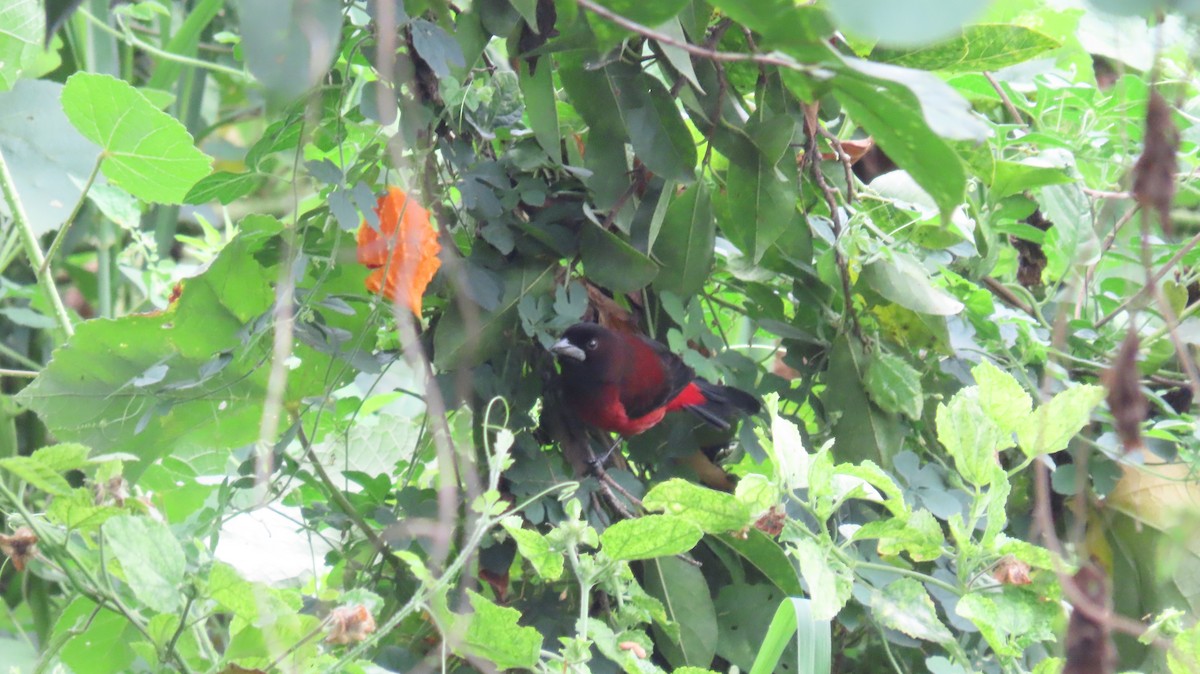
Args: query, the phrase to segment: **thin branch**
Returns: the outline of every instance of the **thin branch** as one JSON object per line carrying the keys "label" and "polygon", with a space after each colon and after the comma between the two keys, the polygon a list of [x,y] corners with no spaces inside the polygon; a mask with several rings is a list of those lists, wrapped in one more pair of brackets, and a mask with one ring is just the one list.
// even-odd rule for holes
{"label": "thin branch", "polygon": [[1026,125],[1024,118],[1001,85],[996,79],[992,73],[985,70],[983,74],[1000,98],[1003,104],[1015,123],[1023,125]]}
{"label": "thin branch", "polygon": [[1010,289],[998,280],[989,276],[985,276],[979,280],[984,286],[1006,304],[1023,312],[1041,322],[1043,319],[1037,312],[1034,307],[1026,302],[1018,296]]}
{"label": "thin branch", "polygon": [[811,68],[786,55],[778,53],[760,54],[750,54],[738,52],[725,52],[692,44],[665,34],[626,18],[591,0],[576,0],[579,6],[621,27],[658,42],[677,47],[695,56],[713,61],[730,62],[750,62],[762,65],[772,65],[796,70],[807,71]]}
{"label": "thin branch", "polygon": [[1152,294],[1154,286],[1194,248],[1200,244],[1200,234],[1196,234],[1177,250],[1173,256],[1147,279],[1147,285],[1142,291],[1126,299],[1115,309],[1107,315],[1098,320],[1094,327],[1101,327],[1112,320],[1145,294]]}
{"label": "thin branch", "polygon": [[[9,208],[13,224],[20,233],[30,265],[37,269],[42,269],[45,260],[39,244],[37,235],[34,231],[19,196],[7,163],[0,151],[0,190]],[[44,295],[51,307],[60,327],[67,337],[73,336],[74,331],[72,322],[53,279],[49,273],[38,273],[37,279]]]}
{"label": "thin branch", "polygon": [[63,243],[71,227],[86,201],[90,190],[104,162],[108,155],[108,151],[102,151],[97,157],[91,172],[86,180],[76,204],[68,217],[63,223],[51,244],[40,267],[37,272],[39,276],[45,274],[52,260]]}

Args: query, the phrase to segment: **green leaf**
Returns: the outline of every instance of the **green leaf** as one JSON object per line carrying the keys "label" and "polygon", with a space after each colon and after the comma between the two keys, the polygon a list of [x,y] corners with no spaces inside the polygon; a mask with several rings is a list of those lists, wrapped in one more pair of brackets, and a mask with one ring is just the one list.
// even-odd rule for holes
{"label": "green leaf", "polygon": [[[797,662],[794,671],[798,674],[828,674],[831,670],[832,655],[831,624],[828,619],[817,619],[814,614],[812,601],[798,597],[788,597],[780,604],[762,641],[762,647],[750,670],[750,674],[768,674],[775,671],[784,650],[794,634],[797,640]],[[784,670],[791,669],[785,665]]]}
{"label": "green leaf", "polygon": [[991,188],[988,194],[989,201],[996,203],[1005,197],[1051,185],[1071,183],[1074,179],[1065,168],[1041,165],[1032,163],[997,160],[993,164],[991,179]]}
{"label": "green leaf", "polygon": [[928,510],[920,509],[909,515],[883,520],[872,520],[853,533],[853,540],[870,539],[879,539],[877,548],[880,556],[895,556],[906,551],[915,562],[933,561],[941,556],[944,537],[941,526]]}
{"label": "green leaf", "polygon": [[1200,624],[1196,624],[1175,637],[1172,643],[1172,647],[1167,651],[1167,663],[1170,674],[1189,674],[1200,667]]}
{"label": "green leaf", "polygon": [[42,60],[43,51],[42,42],[45,28],[44,17],[41,5],[37,0],[11,0],[0,7],[0,92],[10,90],[20,78],[36,77],[41,74],[37,66]]}
{"label": "green leaf", "polygon": [[618,521],[601,534],[600,539],[603,550],[611,558],[617,560],[649,559],[680,554],[691,550],[703,536],[704,530],[686,518],[670,515],[648,515],[634,519]]}
{"label": "green leaf", "polygon": [[504,349],[507,342],[514,338],[518,320],[517,305],[525,295],[539,296],[547,292],[552,285],[554,268],[534,264],[523,266],[509,266],[501,275],[504,293],[495,309],[472,317],[470,323],[457,308],[448,310],[437,324],[433,339],[434,348],[433,362],[438,370],[449,370],[476,365]]}
{"label": "green leaf", "polygon": [[682,518],[694,524],[706,533],[716,534],[739,530],[751,524],[752,519],[748,507],[731,494],[703,487],[679,478],[673,478],[653,487],[643,498],[643,506],[649,511],[659,511]]}
{"label": "green leaf", "polygon": [[468,597],[474,611],[461,646],[469,654],[483,658],[493,663],[500,669],[534,669],[539,661],[543,638],[535,628],[518,626],[521,613],[514,608],[498,606],[476,592],[468,590]]}
{"label": "green leaf", "polygon": [[1105,396],[1105,388],[1093,385],[1079,385],[1067,389],[1036,409],[1017,429],[1017,443],[1027,456],[1034,457],[1066,449],[1070,440],[1089,423],[1091,412]]}
{"label": "green leaf", "polygon": [[964,25],[978,17],[987,6],[989,0],[904,0],[882,4],[867,0],[840,0],[828,6],[831,16],[841,29],[867,40],[895,46],[919,46],[949,38],[961,30]]}
{"label": "green leaf", "polygon": [[655,291],[675,293],[681,297],[688,297],[697,293],[702,289],[713,264],[716,226],[709,190],[704,181],[697,181],[683,192],[672,198],[665,215],[659,235],[654,243],[653,254],[661,266],[652,284]]}
{"label": "green leaf", "polygon": [[966,481],[977,486],[984,486],[991,482],[996,461],[996,453],[1013,445],[1010,433],[1004,433],[984,412],[979,403],[975,387],[968,387],[955,395],[948,404],[939,404],[936,417],[938,439],[954,459],[959,472]]}
{"label": "green leaf", "polygon": [[[664,0],[653,2],[641,2],[637,0],[600,0],[598,4],[603,5],[618,15],[645,26],[656,27],[673,18],[688,4],[688,0]],[[591,22],[602,48],[614,45],[631,32],[627,29],[596,16]]]}
{"label": "green leaf", "polygon": [[889,258],[882,257],[864,266],[860,276],[860,282],[864,282],[886,299],[918,313],[943,316],[958,314],[965,307],[962,303],[945,291],[933,284],[929,275],[916,259],[905,253],[894,252]]}
{"label": "green leaf", "polygon": [[920,380],[920,374],[904,359],[885,352],[881,352],[874,355],[868,364],[864,381],[865,389],[873,401],[883,410],[893,414],[901,413],[913,420],[919,420],[922,414],[924,398]]}
{"label": "green leaf", "polygon": [[[11,170],[13,181],[34,232],[40,236],[61,226],[79,198],[97,157],[96,148],[73,127],[58,103],[63,87],[60,83],[41,80],[20,80],[11,91],[0,92],[0,148],[7,165],[21,170]],[[0,217],[11,218],[6,200],[0,199]]]}
{"label": "green leaf", "polygon": [[977,386],[979,404],[983,411],[1003,433],[1015,432],[1019,426],[1027,421],[1032,407],[1032,401],[1029,395],[1012,375],[1001,370],[985,358],[971,370]]}
{"label": "green leaf", "polygon": [[69,494],[56,496],[47,507],[47,515],[50,520],[68,529],[88,533],[95,532],[109,518],[122,513],[120,509],[112,506],[96,505],[95,496],[90,489],[76,488],[70,490]]}
{"label": "green leaf", "polygon": [[876,619],[885,626],[899,631],[911,637],[941,643],[953,642],[954,637],[948,628],[939,621],[935,607],[924,587],[918,580],[911,578],[902,578],[891,583],[881,591],[873,591],[871,597],[871,609]]}
{"label": "green leaf", "polygon": [[88,599],[79,596],[66,607],[56,621],[53,633],[58,638],[63,638],[67,640],[58,655],[63,663],[79,674],[124,674],[131,671],[136,655],[129,645],[142,638],[142,634],[121,614],[100,607]]}
{"label": "green leaf", "polygon": [[661,636],[656,642],[665,657],[675,667],[686,666],[706,667],[712,663],[718,638],[718,627],[715,608],[707,581],[700,569],[673,556],[648,561],[644,565],[644,581],[646,592],[660,600],[666,609],[667,617],[678,626],[679,632],[677,640],[668,637],[656,622],[654,631]]}
{"label": "green leaf", "polygon": [[807,538],[795,541],[793,551],[799,562],[801,573],[808,588],[812,605],[811,609],[814,620],[831,620],[839,613],[851,596],[853,581],[850,571],[838,560],[820,547],[817,542]]}
{"label": "green leaf", "polygon": [[65,495],[71,491],[71,487],[64,477],[51,468],[35,460],[31,457],[18,456],[14,457],[7,457],[0,459],[0,466],[8,471],[27,484],[52,495]]}
{"label": "green leaf", "polygon": [[122,515],[108,519],[102,528],[109,549],[120,563],[125,579],[139,600],[153,610],[166,613],[177,611],[183,606],[184,593],[182,587],[187,566],[183,550],[167,525],[145,516]]}
{"label": "green leaf", "polygon": [[[941,136],[954,139],[964,136],[977,140],[982,133],[974,120],[968,122],[963,119],[962,99],[955,94],[944,95],[944,82],[940,87],[924,79],[917,81],[931,92],[928,101],[920,101],[910,88],[901,81],[893,81],[879,76],[913,78],[910,70],[899,73],[882,69],[891,67],[880,64],[864,67],[861,62],[855,62],[862,74],[851,71],[832,80],[835,96],[852,118],[870,133],[878,145],[930,195],[944,216],[948,216],[965,199],[966,171],[961,160]],[[934,128],[932,117],[939,105],[945,105],[950,119]],[[934,77],[926,73],[920,73],[926,77]]]}
{"label": "green leaf", "polygon": [[1046,243],[1043,248],[1048,260],[1046,272],[1051,278],[1060,279],[1070,270],[1092,264],[1100,257],[1100,242],[1094,228],[1094,218],[1089,201],[1079,185],[1048,185],[1038,193],[1037,200],[1046,219],[1053,224],[1046,236]]}
{"label": "green leaf", "polygon": [[828,387],[821,398],[828,411],[840,415],[834,427],[835,444],[833,450],[839,462],[855,463],[869,459],[883,466],[890,466],[892,457],[900,451],[903,437],[899,418],[882,411],[871,403],[862,384],[869,361],[867,356],[853,340],[842,336],[833,345],[827,377],[838,385]]}
{"label": "green leaf", "polygon": [[[150,461],[169,452],[184,460],[216,452],[212,457],[221,472],[227,458],[221,451],[244,446],[258,439],[269,368],[260,367],[270,350],[269,340],[248,339],[247,329],[272,306],[277,271],[258,262],[278,250],[281,222],[262,215],[243,219],[240,234],[224,248],[203,274],[186,280],[180,298],[167,311],[154,315],[135,315],[113,320],[93,320],[78,324],[75,336],[54,352],[51,362],[18,396],[19,403],[35,411],[59,439],[84,443],[100,453],[119,450],[136,455],[142,462],[126,476],[135,478]],[[294,353],[300,365],[291,371],[285,404],[326,389],[325,370],[330,359],[298,344]],[[349,277],[344,273],[327,277],[327,288],[349,283],[361,289],[361,275]],[[344,268],[360,275],[361,269]]]}
{"label": "green leaf", "polygon": [[180,204],[193,185],[210,172],[210,158],[195,147],[191,136],[180,122],[155,107],[143,94],[126,82],[106,75],[79,72],[67,79],[62,95],[62,108],[74,126],[86,137],[101,147],[106,155],[101,169],[109,180],[141,199],[152,202]]}
{"label": "green leaf", "polygon": [[795,163],[790,161],[777,164],[768,161],[759,153],[746,160],[733,162],[729,166],[720,223],[721,229],[731,242],[756,265],[788,228],[803,226],[796,205],[798,197]]}
{"label": "green leaf", "polygon": [[204,204],[214,200],[218,201],[223,205],[227,205],[255,191],[265,180],[264,176],[256,172],[234,173],[218,171],[202,179],[193,186],[184,197],[183,202],[187,204]]}
{"label": "green leaf", "polygon": [[502,521],[502,525],[517,544],[518,550],[523,558],[530,562],[538,576],[545,581],[553,581],[560,578],[564,569],[564,559],[562,553],[552,550],[547,538],[538,532],[531,529],[526,529],[521,526],[519,518],[511,517]]}
{"label": "green leaf", "polygon": [[786,554],[776,541],[758,529],[752,527],[745,538],[726,534],[714,537],[734,550],[784,593],[790,595],[800,595],[804,593],[795,568],[787,558]]}
{"label": "green leaf", "polygon": [[325,74],[336,55],[342,24],[341,7],[338,3],[303,0],[241,0],[238,10],[242,49],[247,67],[273,98],[290,99],[300,95],[318,83]]}
{"label": "green leaf", "polygon": [[909,511],[903,499],[903,492],[890,475],[872,461],[866,460],[857,465],[845,464],[838,464],[834,469],[835,474],[849,476],[863,481],[879,490],[884,496],[883,504],[895,515],[906,515]]}
{"label": "green leaf", "polygon": [[610,88],[636,156],[653,172],[667,179],[687,184],[694,180],[697,155],[695,144],[674,100],[659,80],[644,73],[640,68],[624,62],[617,62],[604,67]]}
{"label": "green leaf", "polygon": [[581,254],[585,275],[594,282],[616,293],[634,292],[648,285],[656,276],[659,270],[658,265],[617,235],[599,227],[585,224],[580,242]]}
{"label": "green leaf", "polygon": [[876,49],[871,54],[871,60],[912,68],[948,72],[967,72],[994,71],[1032,59],[1061,46],[1057,41],[1042,33],[1024,26],[1012,24],[978,24],[964,27],[960,34],[950,39],[909,49]]}
{"label": "green leaf", "polygon": [[562,154],[553,78],[553,69],[548,67],[539,68],[532,75],[529,71],[529,62],[522,58],[518,63],[521,90],[524,96],[525,110],[529,125],[538,143],[552,160],[556,163],[561,161]]}
{"label": "green leaf", "polygon": [[1000,592],[971,592],[960,599],[956,607],[957,614],[972,621],[979,629],[993,651],[1001,657],[1020,657],[1028,647],[1037,642],[1054,639],[1054,626],[1062,621],[1062,609],[1058,602],[1044,600],[1035,593],[1012,586],[1004,586]]}

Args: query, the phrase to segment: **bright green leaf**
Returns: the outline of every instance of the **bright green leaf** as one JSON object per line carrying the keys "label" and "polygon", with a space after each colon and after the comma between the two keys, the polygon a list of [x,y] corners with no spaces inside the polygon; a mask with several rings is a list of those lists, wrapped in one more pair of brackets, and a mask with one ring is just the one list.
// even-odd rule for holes
{"label": "bright green leaf", "polygon": [[1003,432],[1013,432],[1028,419],[1032,406],[1032,401],[1029,395],[1013,376],[997,367],[985,358],[971,370],[977,385],[977,399],[982,410],[996,425]]}
{"label": "bright green leaf", "polygon": [[521,527],[519,519],[515,518],[506,518],[502,523],[505,529],[517,544],[518,550],[523,558],[530,562],[538,576],[545,581],[553,581],[560,578],[564,569],[564,561],[562,553],[553,551],[546,537],[534,530]]}
{"label": "bright green leaf", "polygon": [[1105,388],[1093,385],[1079,385],[1067,389],[1036,409],[1017,429],[1017,442],[1026,456],[1033,457],[1065,449],[1070,440],[1089,423],[1091,412],[1105,396]]}
{"label": "bright green leaf", "polygon": [[867,393],[880,408],[891,413],[901,413],[913,420],[919,420],[922,414],[924,398],[920,380],[920,374],[904,359],[885,352],[879,352],[872,357],[867,367],[864,383]]}
{"label": "bright green leaf", "polygon": [[155,107],[143,94],[127,83],[107,75],[79,72],[68,78],[62,94],[62,108],[74,126],[86,137],[101,147],[105,154],[102,171],[109,180],[141,199],[152,202],[180,204],[194,184],[210,172],[210,159],[194,146],[191,136],[180,122]]}
{"label": "bright green leaf", "polygon": [[902,253],[896,253],[887,258],[880,258],[864,266],[859,281],[864,282],[886,299],[918,313],[936,315],[953,315],[962,311],[964,304],[931,282],[930,276],[912,256]]}
{"label": "bright green leaf", "polygon": [[997,452],[1012,446],[1011,433],[1006,434],[984,413],[979,403],[974,387],[968,387],[954,396],[948,404],[939,404],[936,417],[938,439],[954,459],[959,472],[966,481],[977,486],[984,486],[991,482],[996,461],[995,456]]}
{"label": "bright green leaf", "polygon": [[707,533],[724,533],[741,529],[751,524],[751,514],[747,506],[733,495],[700,486],[679,478],[674,478],[654,486],[643,498],[643,506],[649,511],[659,511],[682,518],[693,523]]}
{"label": "bright green leaf", "polygon": [[638,518],[616,522],[602,533],[600,539],[603,550],[610,558],[620,560],[649,559],[680,554],[691,550],[703,536],[703,530],[688,519],[672,515],[647,515]]}
{"label": "bright green leaf", "polygon": [[940,622],[934,605],[922,583],[913,578],[901,578],[889,584],[881,591],[874,591],[871,596],[871,610],[878,621],[885,626],[899,631],[911,637],[941,643],[946,643],[954,640],[954,636],[947,627]]}
{"label": "bright green leaf", "polygon": [[853,584],[853,578],[849,570],[838,560],[820,547],[814,540],[802,539],[794,543],[793,554],[798,558],[801,572],[810,593],[813,618],[819,620],[830,620],[838,614],[850,598]]}
{"label": "bright green leaf", "polygon": [[957,604],[956,611],[958,615],[973,621],[996,654],[1003,657],[1018,657],[1031,645],[1039,641],[1054,640],[1054,626],[1061,621],[1062,609],[1058,602],[1046,601],[1033,592],[1012,586],[1005,586],[998,592],[972,592],[962,597]]}
{"label": "bright green leaf", "polygon": [[465,651],[494,663],[499,669],[534,669],[538,662],[543,639],[536,629],[517,625],[522,614],[514,608],[497,606],[481,595],[469,589],[468,596],[474,612],[469,618],[470,622],[461,646]]}
{"label": "bright green leaf", "polygon": [[950,39],[907,49],[876,49],[871,54],[871,60],[912,68],[948,72],[968,72],[993,71],[1029,60],[1060,46],[1058,42],[1042,33],[1024,26],[1009,24],[979,24],[966,26],[959,35]]}
{"label": "bright green leaf", "polygon": [[704,181],[697,181],[680,194],[671,198],[658,236],[654,243],[653,252],[661,267],[653,282],[654,290],[672,292],[682,297],[688,297],[700,291],[707,280],[713,263],[716,226],[709,190]]}
{"label": "bright green leaf", "polygon": [[120,563],[126,580],[138,599],[151,609],[161,612],[173,612],[182,607],[184,598],[183,585],[186,567],[183,549],[167,525],[145,516],[122,515],[108,519],[102,527],[108,548]]}

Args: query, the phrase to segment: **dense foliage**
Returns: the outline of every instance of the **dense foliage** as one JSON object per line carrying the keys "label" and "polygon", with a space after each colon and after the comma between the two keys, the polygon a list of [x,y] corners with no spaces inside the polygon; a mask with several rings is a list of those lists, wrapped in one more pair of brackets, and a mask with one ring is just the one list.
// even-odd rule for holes
{"label": "dense foliage", "polygon": [[[1197,39],[1190,4],[1152,0],[903,0],[647,0],[200,0],[121,3],[12,0],[0,7],[0,545],[0,664],[13,672],[373,672],[423,670],[862,672],[1198,672],[1200,560],[1192,532],[1200,435],[1193,415],[1200,333]],[[721,434],[680,413],[634,439],[603,469],[589,461],[612,443],[560,406],[549,344],[580,319],[654,336],[704,377],[755,392],[765,410]]]}

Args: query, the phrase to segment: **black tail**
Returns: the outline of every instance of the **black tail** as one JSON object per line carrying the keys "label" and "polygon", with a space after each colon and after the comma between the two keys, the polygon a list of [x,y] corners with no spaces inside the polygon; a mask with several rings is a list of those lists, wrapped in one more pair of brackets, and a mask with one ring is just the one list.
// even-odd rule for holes
{"label": "black tail", "polygon": [[729,421],[736,413],[757,414],[761,408],[759,401],[751,394],[733,387],[713,384],[702,379],[696,379],[695,383],[707,399],[703,405],[689,406],[685,408],[709,424],[722,429],[727,429],[731,426]]}

